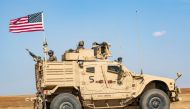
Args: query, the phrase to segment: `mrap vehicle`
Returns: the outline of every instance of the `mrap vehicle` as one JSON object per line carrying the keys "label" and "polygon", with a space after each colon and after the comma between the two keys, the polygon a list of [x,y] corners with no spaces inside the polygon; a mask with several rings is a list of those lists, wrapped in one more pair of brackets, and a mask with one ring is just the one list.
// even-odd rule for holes
{"label": "mrap vehicle", "polygon": [[[75,50],[71,49],[67,50],[62,56],[62,61],[50,61],[46,59],[47,58],[42,59],[34,54],[28,50],[30,54],[36,62],[35,67],[35,71],[36,87],[37,91],[36,96],[34,100],[34,109],[84,109],[88,108],[94,109],[117,108],[124,108],[133,105],[139,105],[141,109],[170,109],[170,102],[175,102],[180,100],[179,94],[180,90],[176,85],[175,81],[182,75],[178,73],[176,80],[162,77],[148,75],[143,73],[137,74],[127,69],[127,68],[122,62],[122,58],[112,61],[108,59],[111,55],[110,48],[109,44],[105,42],[101,43],[93,43],[93,47],[88,49],[84,48],[84,42],[82,41]],[[45,55],[48,52],[47,43],[44,46],[44,51]]]}

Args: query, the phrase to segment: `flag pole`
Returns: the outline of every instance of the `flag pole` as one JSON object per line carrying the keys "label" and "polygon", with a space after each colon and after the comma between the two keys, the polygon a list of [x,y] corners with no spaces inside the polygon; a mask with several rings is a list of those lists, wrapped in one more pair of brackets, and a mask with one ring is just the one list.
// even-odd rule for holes
{"label": "flag pole", "polygon": [[44,56],[46,62],[47,59],[47,55],[49,50],[48,49],[48,45],[45,33],[44,31],[43,34],[44,38],[43,41],[44,39],[43,44]]}
{"label": "flag pole", "polygon": [[[41,14],[42,12],[42,17],[43,31],[43,35],[44,39],[43,37],[44,42],[43,43],[44,56],[44,60],[46,63],[47,59],[47,55],[49,50],[48,48],[48,45],[46,37],[45,29],[44,26],[45,28],[44,24],[44,20],[43,16],[44,18],[43,12],[42,10]],[[46,103],[44,103],[44,108],[46,108]],[[45,95],[43,95],[43,99],[45,100]]]}
{"label": "flag pole", "polygon": [[43,44],[44,56],[44,60],[47,61],[47,55],[49,50],[48,49],[48,45],[45,31],[44,24],[44,17],[43,19],[44,16],[42,11],[41,14],[42,12],[42,16],[43,30],[44,30],[43,33],[43,41],[44,39]]}

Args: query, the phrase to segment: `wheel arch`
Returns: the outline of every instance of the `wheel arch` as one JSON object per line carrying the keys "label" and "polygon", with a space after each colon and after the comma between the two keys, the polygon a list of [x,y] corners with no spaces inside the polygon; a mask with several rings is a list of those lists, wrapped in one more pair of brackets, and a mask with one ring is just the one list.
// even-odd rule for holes
{"label": "wheel arch", "polygon": [[66,93],[70,93],[76,96],[78,95],[79,89],[76,87],[58,87],[54,92],[54,94]]}
{"label": "wheel arch", "polygon": [[143,92],[144,92],[151,89],[159,89],[166,93],[168,96],[169,97],[170,97],[170,93],[168,85],[163,81],[159,80],[153,80],[149,82],[142,91],[141,94],[142,96]]}
{"label": "wheel arch", "polygon": [[72,94],[77,97],[80,97],[80,93],[79,88],[75,87],[55,87],[54,89],[50,90],[50,92],[51,94],[46,96],[47,101],[50,102],[54,99],[53,98],[60,94],[64,93],[68,93]]}

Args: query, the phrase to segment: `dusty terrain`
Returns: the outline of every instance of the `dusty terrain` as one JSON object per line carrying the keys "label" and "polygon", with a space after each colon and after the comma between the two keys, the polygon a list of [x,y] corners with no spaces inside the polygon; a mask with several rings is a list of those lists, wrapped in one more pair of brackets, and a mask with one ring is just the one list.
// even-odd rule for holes
{"label": "dusty terrain", "polygon": [[[32,102],[25,102],[25,98],[27,97],[31,97],[31,95],[27,95],[29,96],[0,96],[0,109],[33,109],[32,106]],[[171,104],[171,109],[190,109],[190,88],[188,89],[182,89],[182,93],[181,96],[183,100],[180,102],[178,102]],[[133,107],[128,108],[131,109],[137,109],[139,108]]]}

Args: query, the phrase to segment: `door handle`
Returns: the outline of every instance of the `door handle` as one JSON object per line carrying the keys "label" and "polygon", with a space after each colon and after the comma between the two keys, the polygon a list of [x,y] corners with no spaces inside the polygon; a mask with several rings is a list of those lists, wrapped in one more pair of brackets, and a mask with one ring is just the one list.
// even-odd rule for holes
{"label": "door handle", "polygon": [[108,80],[108,84],[116,83],[116,81]]}
{"label": "door handle", "polygon": [[96,81],[96,83],[100,83],[100,84],[104,83],[104,80],[98,80],[100,81]]}

